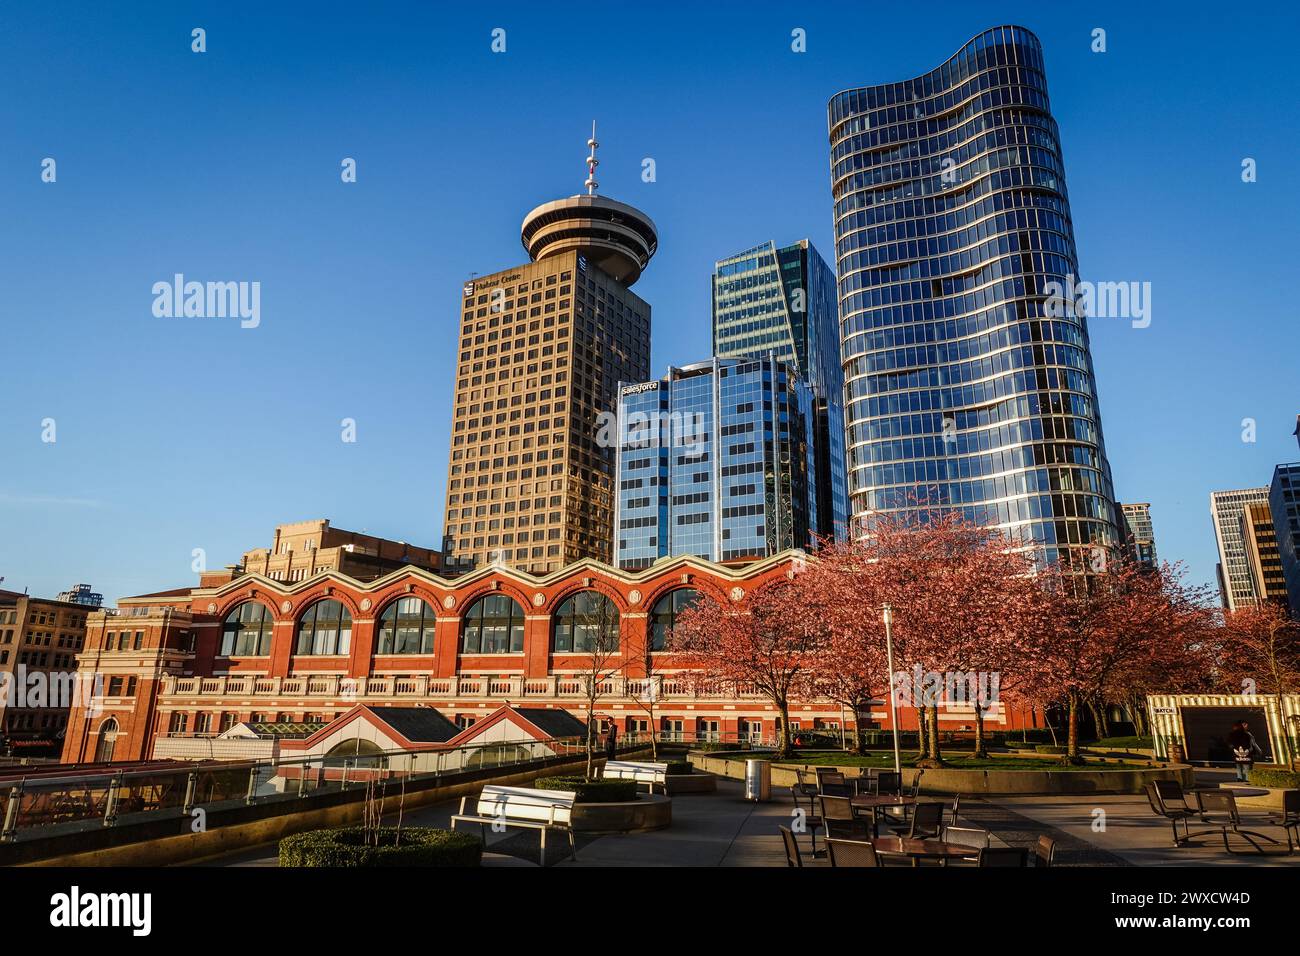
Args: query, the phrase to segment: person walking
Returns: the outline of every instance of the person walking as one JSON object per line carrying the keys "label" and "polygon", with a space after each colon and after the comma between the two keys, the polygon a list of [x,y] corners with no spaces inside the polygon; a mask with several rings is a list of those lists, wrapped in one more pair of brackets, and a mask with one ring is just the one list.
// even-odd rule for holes
{"label": "person walking", "polygon": [[1227,737],[1227,741],[1232,750],[1235,768],[1238,780],[1244,782],[1248,780],[1248,773],[1252,766],[1256,754],[1262,754],[1262,749],[1249,731],[1247,721],[1235,721]]}
{"label": "person walking", "polygon": [[611,720],[605,743],[606,755],[608,760],[615,760],[617,756],[617,731],[616,726]]}

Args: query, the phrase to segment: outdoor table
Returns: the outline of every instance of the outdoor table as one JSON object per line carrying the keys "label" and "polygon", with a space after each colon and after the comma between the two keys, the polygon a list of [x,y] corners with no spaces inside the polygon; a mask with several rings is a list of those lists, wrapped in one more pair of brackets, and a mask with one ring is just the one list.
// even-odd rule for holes
{"label": "outdoor table", "polygon": [[889,808],[907,809],[913,807],[918,802],[918,798],[897,796],[890,794],[877,795],[871,794],[862,794],[850,798],[851,807],[856,810],[871,811],[873,836],[878,833],[879,812]]}
{"label": "outdoor table", "polygon": [[910,857],[914,864],[921,859],[939,859],[945,867],[950,859],[968,858],[978,851],[971,847],[946,843],[940,840],[924,839],[913,839],[902,837],[881,837],[871,841],[878,854]]}

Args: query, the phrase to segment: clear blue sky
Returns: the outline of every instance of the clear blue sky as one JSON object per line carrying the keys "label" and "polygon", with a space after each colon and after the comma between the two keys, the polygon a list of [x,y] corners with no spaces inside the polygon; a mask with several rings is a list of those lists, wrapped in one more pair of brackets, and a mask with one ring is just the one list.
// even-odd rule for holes
{"label": "clear blue sky", "polygon": [[[0,586],[50,595],[78,580],[93,583],[110,598],[191,583],[191,549],[203,547],[213,568],[268,542],[275,523],[314,517],[433,547],[440,543],[457,307],[465,278],[522,262],[518,223],[532,205],[579,191],[590,119],[600,121],[601,192],[644,208],[660,226],[660,252],[635,290],[653,305],[653,368],[707,357],[712,261],[767,239],[810,238],[833,263],[825,104],[834,91],[925,73],[986,26],[1016,21],[1043,39],[1054,111],[1060,124],[1083,278],[1152,282],[1153,325],[1142,331],[1116,320],[1094,322],[1093,343],[1105,432],[1119,499],[1151,501],[1161,555],[1187,561],[1196,580],[1214,580],[1209,491],[1268,483],[1274,463],[1300,457],[1291,432],[1300,403],[1296,362],[1297,98],[1294,7],[1125,4],[727,4],[607,4],[545,4],[7,4],[0,16],[0,501]],[[151,286],[179,271],[194,279],[260,281],[262,326],[241,330],[233,319],[155,319]],[[340,183],[342,158],[357,158],[359,183]],[[1259,182],[1241,183],[1242,157],[1258,160]],[[207,53],[190,52],[192,27],[207,29]],[[1107,53],[1090,52],[1092,28],[1107,29]],[[57,183],[40,182],[42,158],[57,159]],[[1258,443],[1242,443],[1240,421],[1257,419]],[[507,53],[489,51],[492,28],[506,29]],[[357,419],[357,443],[340,441],[342,418]],[[807,54],[790,52],[793,28],[807,30]],[[656,159],[657,183],[641,182],[641,159]],[[56,420],[57,442],[40,441],[44,418]]]}

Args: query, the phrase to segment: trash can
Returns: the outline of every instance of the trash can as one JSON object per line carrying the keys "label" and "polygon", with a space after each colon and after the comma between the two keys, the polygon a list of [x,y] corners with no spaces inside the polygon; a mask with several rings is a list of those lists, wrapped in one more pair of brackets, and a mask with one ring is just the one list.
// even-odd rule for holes
{"label": "trash can", "polygon": [[745,778],[745,799],[763,803],[771,798],[771,761],[755,759],[748,759],[746,763]]}

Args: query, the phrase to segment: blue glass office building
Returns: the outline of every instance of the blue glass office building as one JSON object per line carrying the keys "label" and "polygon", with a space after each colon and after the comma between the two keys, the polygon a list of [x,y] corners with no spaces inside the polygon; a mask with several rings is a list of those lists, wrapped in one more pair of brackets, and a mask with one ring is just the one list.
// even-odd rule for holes
{"label": "blue glass office building", "polygon": [[788,366],[771,356],[763,359],[719,359],[671,370],[663,380],[623,385],[619,396],[615,562],[620,568],[640,570],[667,556],[693,555],[723,562],[743,562],[811,544],[811,522],[817,513],[814,446],[810,438],[815,404],[811,387]]}
{"label": "blue glass office building", "polygon": [[847,518],[847,482],[844,465],[843,386],[835,274],[808,239],[779,247],[772,240],[716,262],[712,282],[712,331],[715,356],[761,359],[770,354],[796,372],[811,386],[815,401],[813,437],[816,448],[819,511],[815,517],[816,532],[824,536],[844,536]]}
{"label": "blue glass office building", "polygon": [[1050,111],[1040,42],[1024,28],[1009,26],[984,31],[937,69],[912,80],[840,92],[828,104],[845,398],[850,507],[857,525],[867,528],[874,513],[906,511],[917,503],[962,509],[972,520],[996,525],[1041,547],[1047,560],[1080,556],[1099,546],[1113,552],[1120,542],[1109,466],[1106,458],[1086,320],[1082,315],[1048,316],[1051,285],[1079,275],[1057,125]]}
{"label": "blue glass office building", "polygon": [[1269,490],[1269,504],[1285,581],[1290,615],[1300,621],[1300,462],[1277,465]]}

